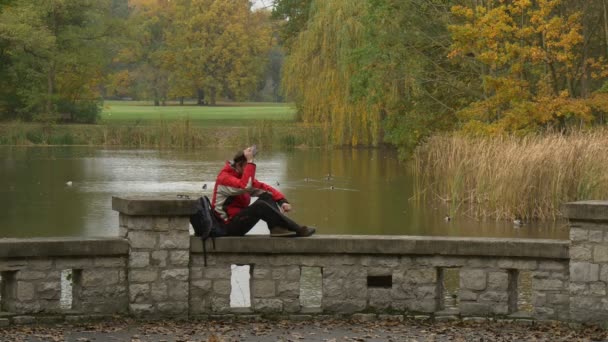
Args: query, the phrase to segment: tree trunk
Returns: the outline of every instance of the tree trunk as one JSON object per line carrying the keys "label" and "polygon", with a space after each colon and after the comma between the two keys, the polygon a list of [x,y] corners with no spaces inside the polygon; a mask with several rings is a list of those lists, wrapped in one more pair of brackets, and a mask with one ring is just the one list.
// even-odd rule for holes
{"label": "tree trunk", "polygon": [[215,88],[211,88],[210,93],[210,105],[215,106],[216,104],[216,90]]}
{"label": "tree trunk", "polygon": [[49,116],[52,112],[52,105],[53,101],[52,100],[54,92],[55,75],[53,74],[55,73],[54,66],[54,62],[50,61],[49,71],[47,75],[47,92],[46,111]]}
{"label": "tree trunk", "polygon": [[183,106],[184,104],[184,97],[182,97],[184,96],[180,97],[180,106]]}
{"label": "tree trunk", "polygon": [[197,89],[197,104],[200,105],[204,105],[204,92],[201,88]]}

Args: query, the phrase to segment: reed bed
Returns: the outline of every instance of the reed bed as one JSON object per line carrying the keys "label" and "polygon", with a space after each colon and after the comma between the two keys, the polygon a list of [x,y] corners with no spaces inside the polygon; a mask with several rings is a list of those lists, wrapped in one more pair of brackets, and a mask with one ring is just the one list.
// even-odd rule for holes
{"label": "reed bed", "polygon": [[7,123],[0,125],[0,145],[72,145],[113,146],[141,148],[166,148],[193,149],[203,147],[238,147],[254,143],[267,148],[278,147],[282,148],[299,147],[318,147],[323,146],[325,131],[320,127],[313,127],[304,124],[294,123],[275,122],[270,120],[260,120],[248,121],[244,126],[207,126],[195,125],[187,118],[175,120],[159,121],[154,124],[139,125],[135,124],[62,125],[51,124]]}
{"label": "reed bed", "polygon": [[478,218],[541,220],[561,219],[561,204],[571,201],[608,198],[608,129],[597,129],[592,131],[580,131],[567,134],[549,134],[521,137],[471,138],[455,134],[434,136],[414,152],[415,197],[419,200],[439,200],[448,204],[450,212]]}

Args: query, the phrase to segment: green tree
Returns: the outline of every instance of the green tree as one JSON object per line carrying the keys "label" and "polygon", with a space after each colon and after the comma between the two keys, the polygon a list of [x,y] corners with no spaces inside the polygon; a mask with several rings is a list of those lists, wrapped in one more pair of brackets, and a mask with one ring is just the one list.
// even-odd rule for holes
{"label": "green tree", "polygon": [[25,120],[55,120],[59,119],[82,122],[94,122],[98,114],[100,97],[99,88],[103,80],[102,70],[107,62],[105,51],[105,46],[111,34],[111,3],[107,0],[100,1],[86,0],[47,0],[43,1],[25,0],[15,0],[4,4],[0,16],[0,56],[7,62],[2,70],[7,77],[0,95],[4,97],[1,106],[4,117],[18,117]]}

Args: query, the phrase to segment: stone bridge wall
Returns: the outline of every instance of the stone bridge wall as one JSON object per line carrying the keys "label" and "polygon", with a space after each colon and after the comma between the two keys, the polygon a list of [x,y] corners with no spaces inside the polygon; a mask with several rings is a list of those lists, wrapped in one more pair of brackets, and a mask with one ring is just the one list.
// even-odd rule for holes
{"label": "stone bridge wall", "polygon": [[[399,236],[342,236],[318,235],[307,238],[272,238],[264,236],[217,238],[214,246],[207,240],[207,266],[205,266],[201,239],[189,236],[188,216],[193,212],[193,200],[153,198],[115,198],[112,207],[119,212],[120,236],[116,238],[64,239],[0,239],[0,326],[15,323],[77,319],[99,315],[126,314],[143,318],[166,317],[203,317],[216,315],[249,314],[289,315],[370,313],[374,314],[421,315],[450,319],[461,317],[493,317],[509,319],[564,320],[603,323],[608,316],[608,235],[604,233],[608,225],[608,202],[578,202],[565,205],[565,211],[571,222],[571,241],[526,239],[497,239]],[[249,265],[250,306],[235,308],[230,303],[232,266]],[[311,305],[303,296],[303,274],[309,271],[318,274],[319,301]],[[61,289],[60,273],[72,269],[71,308],[61,308],[59,304]],[[457,292],[449,295],[446,280],[449,274],[456,274]],[[452,296],[459,300],[448,304]],[[529,289],[526,295],[522,290],[526,285]]]}

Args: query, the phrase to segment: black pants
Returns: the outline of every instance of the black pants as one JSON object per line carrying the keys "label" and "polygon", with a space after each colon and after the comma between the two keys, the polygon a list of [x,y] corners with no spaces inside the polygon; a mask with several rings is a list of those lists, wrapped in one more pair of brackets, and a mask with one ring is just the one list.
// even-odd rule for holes
{"label": "black pants", "polygon": [[227,236],[242,236],[249,232],[259,220],[265,221],[270,229],[276,227],[282,227],[291,231],[296,231],[300,226],[295,222],[283,214],[279,209],[277,204],[269,193],[264,193],[251,205],[243,209],[226,224],[223,225],[223,230]]}

